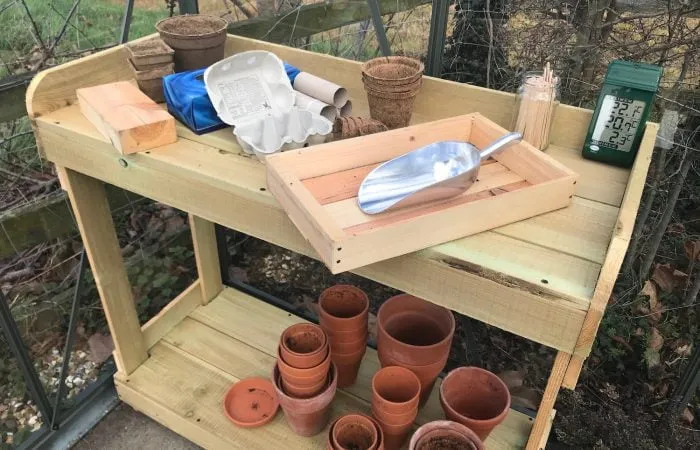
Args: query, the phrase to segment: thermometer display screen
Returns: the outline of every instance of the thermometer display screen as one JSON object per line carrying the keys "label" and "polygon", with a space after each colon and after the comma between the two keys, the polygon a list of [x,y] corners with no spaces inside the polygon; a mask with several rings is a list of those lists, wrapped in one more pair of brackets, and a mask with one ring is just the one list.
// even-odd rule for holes
{"label": "thermometer display screen", "polygon": [[642,101],[629,99],[612,95],[606,95],[603,99],[600,109],[597,122],[591,137],[591,144],[612,149],[623,152],[630,152],[632,148],[638,129],[641,123],[641,119],[645,109],[646,103]]}

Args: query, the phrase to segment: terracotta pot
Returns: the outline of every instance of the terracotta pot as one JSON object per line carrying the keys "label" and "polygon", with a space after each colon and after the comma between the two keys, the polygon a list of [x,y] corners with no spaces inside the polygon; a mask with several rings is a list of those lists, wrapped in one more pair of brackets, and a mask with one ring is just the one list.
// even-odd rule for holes
{"label": "terracotta pot", "polygon": [[452,421],[436,421],[423,424],[413,435],[410,441],[409,450],[430,450],[446,448],[452,449],[475,450],[486,450],[486,447],[476,434],[466,426]]}
{"label": "terracotta pot", "polygon": [[[377,433],[377,450],[384,450],[384,441],[383,432],[381,427],[379,423],[373,417],[367,416],[363,416],[370,420],[374,426]],[[326,446],[327,450],[336,450],[337,448],[332,443],[332,438],[335,425],[339,419],[334,420],[329,427],[328,436]]]}
{"label": "terracotta pot", "polygon": [[346,342],[358,340],[362,336],[368,334],[368,328],[366,327],[353,330],[345,331],[335,331],[328,328],[322,325],[323,330],[325,331],[329,339],[331,346],[335,342],[339,341]]}
{"label": "terracotta pot", "polygon": [[288,396],[281,387],[280,378],[280,372],[276,364],[273,373],[274,385],[282,408],[290,428],[298,435],[306,437],[316,435],[327,426],[330,418],[330,411],[331,403],[335,395],[337,387],[337,370],[335,365],[331,365],[330,376],[328,385],[322,392],[315,396],[307,399],[299,399]]}
{"label": "terracotta pot", "polygon": [[279,406],[279,401],[277,397],[273,386],[269,379],[256,377],[241,380],[233,385],[227,393],[224,399],[223,404],[225,414],[235,425],[245,428],[251,428],[261,426],[269,422],[274,418]]}
{"label": "terracotta pot", "polygon": [[346,354],[350,354],[355,353],[367,346],[368,334],[366,331],[360,338],[352,341],[344,341],[339,339],[331,338],[330,349],[331,347],[331,353]]}
{"label": "terracotta pot", "polygon": [[460,367],[450,372],[444,379],[440,389],[440,399],[442,407],[448,419],[463,424],[475,432],[484,441],[494,428],[505,420],[510,408],[511,398],[508,388],[498,376],[486,370],[476,367]]}
{"label": "terracotta pot", "polygon": [[378,432],[374,422],[364,415],[356,414],[348,414],[338,419],[335,423],[332,430],[332,441],[335,448],[341,450],[373,450],[377,449],[378,443]]}
{"label": "terracotta pot", "polygon": [[279,355],[279,350],[278,355],[277,364],[284,379],[300,386],[309,386],[317,383],[321,380],[325,378],[330,368],[331,362],[331,355],[329,351],[326,356],[326,357],[322,363],[315,367],[304,369],[299,369],[288,365]]}
{"label": "terracotta pot", "polygon": [[284,391],[290,396],[296,398],[309,398],[321,392],[328,382],[328,378],[327,375],[319,382],[313,385],[307,386],[295,384],[286,380],[282,374],[281,376],[281,384]]}
{"label": "terracotta pot", "polygon": [[302,369],[318,366],[326,358],[328,350],[328,338],[322,328],[317,325],[308,323],[300,323],[288,327],[282,334],[280,338],[280,355],[285,362],[291,366]]}
{"label": "terracotta pot", "polygon": [[378,350],[393,359],[402,363],[419,366],[429,365],[446,358],[449,353],[455,329],[455,319],[451,312],[447,309],[407,294],[402,294],[389,299],[380,307],[377,318],[378,343]]}
{"label": "terracotta pot", "polygon": [[432,364],[424,366],[420,366],[405,364],[395,360],[379,352],[379,360],[382,367],[395,366],[400,366],[410,370],[412,372],[418,377],[421,385],[421,389],[419,405],[422,406],[429,398],[436,380],[446,365],[448,355],[442,360]]}
{"label": "terracotta pot", "polygon": [[385,423],[380,420],[375,416],[373,416],[374,418],[379,424],[382,430],[384,438],[384,446],[386,450],[396,450],[400,449],[406,440],[413,426],[413,422],[400,425],[393,425]]}
{"label": "terracotta pot", "polygon": [[174,59],[176,72],[192,70],[208,66],[224,58],[227,21],[218,17],[206,15],[181,15],[167,18],[160,21],[156,24],[156,28],[164,42],[174,50]]}
{"label": "terracotta pot", "polygon": [[343,354],[331,353],[331,358],[337,367],[338,373],[338,388],[345,388],[355,383],[363,357],[366,351],[366,347],[364,347],[357,352],[350,354]]}
{"label": "terracotta pot", "polygon": [[355,286],[347,285],[335,285],[324,290],[319,297],[319,321],[322,326],[329,329],[332,332],[362,330],[366,330],[368,326],[368,322],[369,300],[365,292]]}
{"label": "terracotta pot", "polygon": [[[418,405],[421,386],[420,381],[416,375],[408,369],[396,366],[390,366],[383,368],[376,372],[372,380],[372,405],[373,409],[381,410],[394,415],[402,415],[417,409]],[[405,423],[409,420],[405,420],[393,423]]]}
{"label": "terracotta pot", "polygon": [[404,424],[410,422],[414,422],[417,416],[418,412],[418,405],[414,408],[403,413],[399,414],[392,414],[380,409],[373,405],[372,408],[372,412],[373,416],[383,423],[391,425],[397,425]]}

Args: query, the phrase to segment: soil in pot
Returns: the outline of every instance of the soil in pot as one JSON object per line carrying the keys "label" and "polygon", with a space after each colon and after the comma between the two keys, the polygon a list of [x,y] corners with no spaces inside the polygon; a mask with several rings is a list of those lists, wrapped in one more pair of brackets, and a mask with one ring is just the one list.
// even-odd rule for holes
{"label": "soil in pot", "polygon": [[340,450],[373,450],[377,448],[378,444],[378,431],[376,430],[374,422],[367,417],[357,414],[350,414],[340,418],[333,426],[332,431],[333,445]]}
{"label": "soil in pot", "polygon": [[416,448],[416,450],[458,450],[477,449],[472,443],[467,442],[462,438],[455,436],[435,436],[421,441]]}
{"label": "soil in pot", "polygon": [[349,331],[361,329],[366,329],[368,325],[368,319],[369,301],[367,295],[360,289],[354,286],[348,285],[335,285],[323,291],[319,298],[320,314],[320,323],[332,331]]}
{"label": "soil in pot", "polygon": [[175,71],[179,72],[206,67],[222,59],[224,55],[227,21],[218,17],[206,15],[182,15],[167,18],[157,22],[156,27],[162,40],[174,50]]}
{"label": "soil in pot", "polygon": [[463,424],[475,432],[482,440],[486,439],[493,429],[505,420],[510,407],[511,398],[508,388],[500,378],[487,370],[476,367],[461,367],[450,372],[445,378],[440,388],[440,402],[448,419]]}
{"label": "soil in pot", "polygon": [[428,422],[420,427],[413,435],[410,441],[409,450],[439,450],[443,449],[448,450],[458,449],[462,450],[485,450],[486,448],[484,444],[474,432],[467,427],[461,424],[447,420]]}
{"label": "soil in pot", "polygon": [[296,324],[286,329],[282,334],[280,341],[280,354],[283,360],[288,364],[294,367],[302,369],[311,368],[319,365],[326,358],[328,349],[328,340],[326,335],[322,328],[314,324],[300,323],[302,324]]}

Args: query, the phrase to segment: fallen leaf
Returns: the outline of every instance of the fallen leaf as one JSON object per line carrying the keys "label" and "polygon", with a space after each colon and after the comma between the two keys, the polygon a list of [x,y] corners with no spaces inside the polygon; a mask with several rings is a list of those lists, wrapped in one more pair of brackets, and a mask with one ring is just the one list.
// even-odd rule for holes
{"label": "fallen leaf", "polygon": [[688,424],[692,424],[694,420],[694,415],[691,410],[687,407],[683,411],[682,415],[682,419]]}
{"label": "fallen leaf", "polygon": [[685,227],[683,224],[679,223],[673,223],[668,226],[666,232],[668,234],[679,234],[684,232],[685,231]]}
{"label": "fallen leaf", "polygon": [[611,339],[621,345],[628,351],[632,353],[634,352],[634,350],[631,346],[627,341],[627,340],[620,336],[612,336]]}
{"label": "fallen leaf", "polygon": [[671,268],[670,264],[657,264],[654,269],[651,279],[665,292],[671,292],[679,286],[684,285],[687,278],[687,274]]}
{"label": "fallen leaf", "polygon": [[368,315],[368,326],[369,338],[376,343],[377,339],[377,316],[374,314],[370,312]]}
{"label": "fallen leaf", "polygon": [[687,258],[691,261],[696,261],[700,262],[700,241],[691,241],[689,240],[684,243],[684,248]]}
{"label": "fallen leaf", "polygon": [[663,307],[662,303],[658,301],[658,294],[656,285],[649,280],[647,280],[644,285],[642,290],[640,291],[640,295],[644,295],[649,297],[649,306],[648,310],[642,306],[639,309],[642,315],[648,316],[649,321],[653,323],[657,322],[661,319]]}
{"label": "fallen leaf", "polygon": [[510,371],[505,371],[498,374],[497,376],[505,383],[509,390],[519,387],[523,386],[525,375],[525,371],[521,370],[512,370]]}
{"label": "fallen leaf", "polygon": [[231,266],[229,269],[229,274],[232,279],[245,283],[249,282],[247,271],[243,268],[236,266]]}
{"label": "fallen leaf", "polygon": [[511,404],[516,405],[534,410],[537,410],[540,402],[541,398],[540,394],[535,390],[531,388],[523,386],[521,386],[510,390],[511,396]]}
{"label": "fallen leaf", "polygon": [[107,360],[114,350],[114,344],[110,334],[94,333],[88,340],[88,344],[90,352],[89,359],[95,363],[100,364]]}
{"label": "fallen leaf", "polygon": [[665,340],[656,327],[652,327],[650,336],[648,342],[648,346],[649,348],[658,352],[662,347]]}
{"label": "fallen leaf", "polygon": [[692,352],[692,346],[688,343],[680,343],[674,350],[674,352],[678,355],[682,357],[690,357],[690,356]]}
{"label": "fallen leaf", "polygon": [[659,365],[660,363],[660,357],[659,352],[654,350],[650,348],[647,348],[644,353],[644,359],[646,362],[648,367],[651,368]]}

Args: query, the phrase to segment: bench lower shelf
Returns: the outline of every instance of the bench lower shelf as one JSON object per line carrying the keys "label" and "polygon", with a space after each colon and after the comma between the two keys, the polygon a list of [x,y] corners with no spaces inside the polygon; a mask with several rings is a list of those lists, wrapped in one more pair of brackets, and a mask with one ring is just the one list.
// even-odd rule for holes
{"label": "bench lower shelf", "polygon": [[[199,306],[173,328],[150,349],[150,357],[129,376],[116,375],[117,390],[121,399],[140,411],[199,445],[209,448],[274,449],[282,445],[286,448],[299,449],[313,449],[324,448],[326,435],[322,433],[312,438],[303,438],[294,434],[287,425],[281,410],[273,421],[264,427],[253,429],[238,428],[228,421],[221,408],[224,395],[231,385],[240,379],[252,376],[269,376],[275,361],[276,348],[280,334],[286,327],[304,320],[230,287],[225,289],[206,306]],[[371,378],[380,367],[375,350],[368,348],[356,384],[347,389],[338,392],[334,400],[332,413],[334,417],[352,411],[370,412]],[[496,429],[486,442],[488,449],[521,448],[525,446],[534,420],[527,415],[511,409],[504,423]],[[420,411],[416,424],[444,418],[437,395],[438,382],[429,401]]]}

